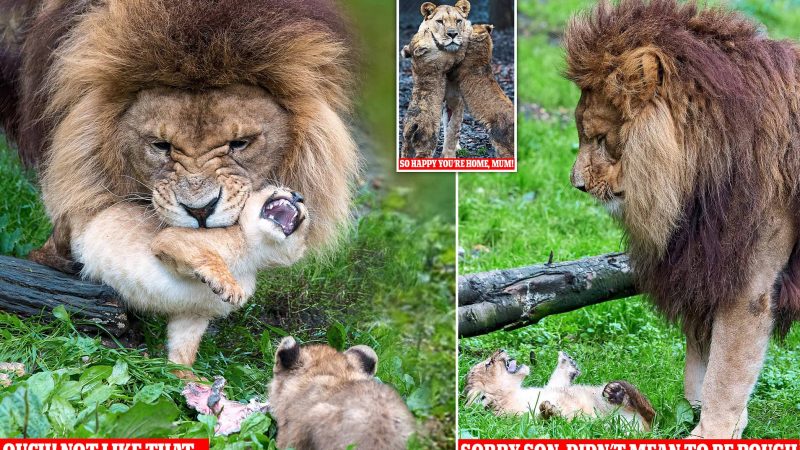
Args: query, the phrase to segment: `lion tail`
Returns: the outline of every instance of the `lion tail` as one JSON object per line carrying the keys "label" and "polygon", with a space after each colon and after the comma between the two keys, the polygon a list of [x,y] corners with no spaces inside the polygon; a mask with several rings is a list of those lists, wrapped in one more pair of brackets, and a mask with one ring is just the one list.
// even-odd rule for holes
{"label": "lion tail", "polygon": [[794,321],[800,321],[800,242],[796,242],[790,256],[788,263],[776,281],[776,288],[774,308],[775,326],[775,333],[782,339],[787,335]]}

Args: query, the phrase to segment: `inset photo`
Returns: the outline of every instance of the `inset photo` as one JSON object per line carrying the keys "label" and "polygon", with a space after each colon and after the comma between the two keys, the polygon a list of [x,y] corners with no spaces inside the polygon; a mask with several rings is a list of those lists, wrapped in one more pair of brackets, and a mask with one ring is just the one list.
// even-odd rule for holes
{"label": "inset photo", "polygon": [[397,83],[398,131],[398,171],[516,171],[516,108],[515,104],[516,82],[516,0],[460,0],[439,4],[414,0],[398,0],[398,47],[399,55]]}

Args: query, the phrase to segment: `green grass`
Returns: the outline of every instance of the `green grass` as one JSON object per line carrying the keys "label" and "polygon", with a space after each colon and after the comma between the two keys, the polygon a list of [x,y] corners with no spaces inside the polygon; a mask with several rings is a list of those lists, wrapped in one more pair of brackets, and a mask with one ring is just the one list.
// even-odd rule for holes
{"label": "green grass", "polygon": [[[569,172],[577,151],[577,136],[571,116],[579,92],[558,74],[563,68],[563,57],[557,38],[569,14],[589,2],[581,0],[558,1],[524,0],[518,4],[528,28],[520,31],[519,72],[520,104],[534,103],[557,115],[548,121],[519,119],[519,169],[517,174],[461,174],[459,178],[459,244],[465,251],[459,271],[469,273],[545,262],[553,250],[556,262],[622,250],[622,232],[598,204],[569,185]],[[651,399],[658,414],[655,429],[644,437],[678,437],[686,435],[697,421],[683,398],[684,341],[678,329],[662,320],[640,296],[546,318],[538,324],[514,331],[459,340],[459,379],[462,383],[470,367],[501,347],[525,363],[533,350],[537,359],[526,385],[543,385],[555,365],[558,350],[564,350],[576,359],[583,373],[577,382],[602,384],[614,379],[626,379],[637,385]],[[749,406],[750,420],[745,437],[800,437],[800,327],[795,327],[783,345],[771,344],[765,367]],[[527,417],[497,417],[477,405],[465,407],[463,395],[459,400],[459,435],[466,437],[535,437],[568,438],[640,436],[613,420],[537,421]],[[746,0],[732,3],[763,21],[772,36],[798,38],[800,31],[796,24],[800,17],[799,3]]]}

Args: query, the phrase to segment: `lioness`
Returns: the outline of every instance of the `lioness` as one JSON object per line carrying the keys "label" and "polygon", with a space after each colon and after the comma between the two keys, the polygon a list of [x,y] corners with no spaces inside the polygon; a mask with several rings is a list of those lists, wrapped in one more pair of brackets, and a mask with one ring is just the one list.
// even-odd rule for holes
{"label": "lioness", "polygon": [[606,206],[625,229],[627,248],[638,284],[667,318],[682,325],[686,337],[685,396],[692,404],[701,405],[700,421],[690,435],[705,438],[740,438],[749,421],[747,405],[761,370],[773,330],[784,335],[800,316],[800,106],[800,60],[797,43],[768,39],[761,26],[742,14],[715,7],[707,9],[673,0],[625,0],[613,6],[604,3],[572,20],[564,36],[568,76],[582,91],[575,113],[580,148],[570,176],[573,186],[594,196]]}
{"label": "lioness", "polygon": [[458,89],[471,115],[480,123],[488,128],[497,156],[505,158],[510,158],[514,156],[514,147],[515,135],[514,131],[515,117],[514,106],[496,80],[491,66],[493,45],[491,35],[494,26],[485,24],[477,24],[472,26],[472,31],[464,59],[458,64],[453,72],[452,77],[458,85]]}
{"label": "lioness", "polygon": [[270,405],[278,423],[277,443],[279,448],[293,448],[299,450],[341,450],[349,448],[398,450],[406,449],[407,440],[414,430],[414,418],[401,398],[392,388],[374,379],[378,361],[374,351],[369,346],[357,345],[341,353],[326,345],[313,345],[301,346],[291,337],[285,337],[276,350],[272,381],[270,385]]}
{"label": "lioness", "polygon": [[467,405],[479,400],[485,407],[491,408],[496,414],[519,414],[532,413],[536,416],[546,418],[560,416],[570,420],[580,415],[595,417],[616,414],[635,427],[641,429],[650,430],[655,413],[649,401],[631,384],[625,381],[612,381],[603,386],[577,385],[571,383],[581,373],[573,359],[563,352],[559,352],[557,365],[544,387],[523,388],[522,383],[530,373],[530,368],[526,365],[520,365],[503,350],[498,350],[487,359],[474,365],[468,373],[466,387]]}
{"label": "lioness", "polygon": [[[445,79],[446,84],[435,84],[444,73],[439,73],[437,69],[450,70],[453,64],[463,60],[466,44],[472,31],[471,23],[467,19],[471,6],[468,0],[458,0],[454,6],[433,4],[429,2],[422,3],[420,10],[423,18],[415,38],[417,48],[425,48],[426,60],[415,69],[412,63],[414,74],[414,87],[412,93],[412,102],[407,113],[404,128],[403,156],[431,157],[436,148],[440,123],[438,117],[441,113],[441,123],[444,130],[443,157],[454,157],[459,144],[460,129],[463,121],[464,106],[456,84]],[[441,63],[433,63],[436,54],[443,58]],[[414,53],[405,48],[402,55],[408,57]],[[429,76],[431,81],[424,81],[418,85],[418,80]],[[435,115],[436,119],[429,119]]]}
{"label": "lioness", "polygon": [[[237,224],[226,228],[198,229],[171,227],[162,229],[160,220],[140,206],[123,202],[106,209],[90,220],[83,232],[73,235],[73,250],[76,257],[85,262],[82,274],[91,279],[102,280],[122,295],[134,309],[168,315],[168,356],[171,361],[188,366],[193,364],[198,346],[210,319],[223,317],[242,306],[255,290],[257,271],[262,268],[291,265],[304,254],[310,221],[301,195],[272,185],[251,194],[245,202]],[[113,246],[105,244],[111,240],[115,241]],[[189,376],[189,372],[178,373]]]}

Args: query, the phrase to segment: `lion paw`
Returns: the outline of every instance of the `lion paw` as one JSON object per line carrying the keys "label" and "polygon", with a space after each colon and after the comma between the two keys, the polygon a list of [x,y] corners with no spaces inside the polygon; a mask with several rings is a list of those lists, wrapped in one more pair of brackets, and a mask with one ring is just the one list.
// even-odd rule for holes
{"label": "lion paw", "polygon": [[624,386],[617,382],[609,382],[604,388],[602,394],[605,399],[610,403],[616,405],[628,405],[630,402],[628,394]]}
{"label": "lion paw", "polygon": [[547,401],[543,401],[539,406],[539,411],[541,418],[548,419],[552,418],[557,417],[561,414],[560,413],[556,406],[551,403],[552,402]]}
{"label": "lion paw", "polygon": [[569,376],[570,381],[574,381],[581,373],[580,369],[574,359],[564,352],[559,352],[559,366],[565,368]]}

